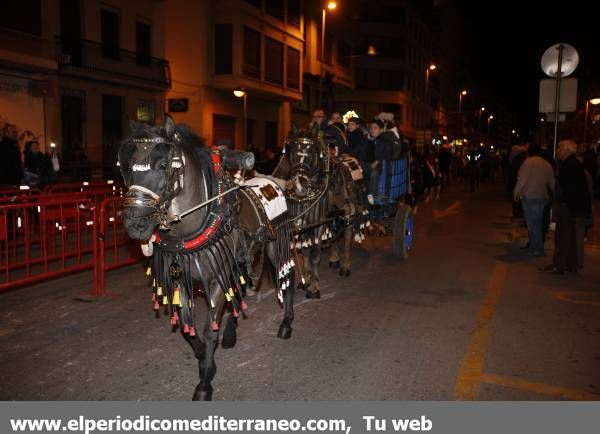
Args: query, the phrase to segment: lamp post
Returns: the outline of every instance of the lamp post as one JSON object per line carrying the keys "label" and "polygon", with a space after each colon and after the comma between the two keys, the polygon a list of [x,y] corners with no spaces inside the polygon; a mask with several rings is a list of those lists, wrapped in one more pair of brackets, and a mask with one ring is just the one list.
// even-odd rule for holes
{"label": "lamp post", "polygon": [[[430,71],[432,72],[436,70],[437,68],[438,67],[434,64],[430,64],[426,70],[426,76],[424,93],[424,97],[425,103],[427,107],[428,112],[429,112],[431,108],[429,99],[428,94],[429,81]],[[430,117],[430,122],[431,120],[431,115]]]}
{"label": "lamp post", "polygon": [[234,96],[238,98],[243,98],[243,149],[247,151],[248,150],[247,135],[247,92],[242,88],[236,88],[233,92]]}
{"label": "lamp post", "polygon": [[489,115],[487,121],[487,131],[488,141],[489,141],[491,136],[490,133],[491,122],[494,118],[494,116],[493,115]]}
{"label": "lamp post", "polygon": [[583,143],[584,145],[587,141],[587,124],[588,120],[589,104],[596,105],[600,104],[600,98],[592,98],[594,99],[590,99],[586,100],[585,117],[584,124],[583,139]]}
{"label": "lamp post", "polygon": [[326,8],[332,11],[337,8],[337,1],[328,1],[327,6],[322,8],[322,18],[321,41],[320,40],[321,48],[321,61],[320,65],[319,86],[319,92],[318,105],[322,110],[322,97],[324,64],[325,60],[325,45],[326,23]]}
{"label": "lamp post", "polygon": [[458,107],[459,121],[459,131],[457,135],[462,136],[463,131],[462,112],[462,98],[467,95],[467,91],[466,90],[462,90],[459,94],[459,103]]}
{"label": "lamp post", "polygon": [[486,109],[483,105],[478,111],[478,119],[477,132],[480,133],[480,129],[481,119],[482,114]]}

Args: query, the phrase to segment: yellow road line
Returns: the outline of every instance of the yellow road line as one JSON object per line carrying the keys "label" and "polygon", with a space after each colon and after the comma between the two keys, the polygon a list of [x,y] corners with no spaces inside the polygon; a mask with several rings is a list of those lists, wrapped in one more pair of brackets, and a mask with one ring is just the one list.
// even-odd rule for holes
{"label": "yellow road line", "polygon": [[496,262],[493,268],[491,277],[487,287],[485,297],[478,314],[476,326],[467,347],[466,353],[459,367],[454,392],[454,399],[459,400],[476,400],[482,377],[486,346],[490,335],[490,328],[493,317],[506,276],[508,267],[506,263],[502,262]]}
{"label": "yellow road line", "polygon": [[583,391],[575,390],[547,384],[532,382],[518,378],[489,374],[483,374],[481,380],[485,383],[534,392],[540,394],[572,400],[592,401],[596,401],[600,400],[600,395]]}

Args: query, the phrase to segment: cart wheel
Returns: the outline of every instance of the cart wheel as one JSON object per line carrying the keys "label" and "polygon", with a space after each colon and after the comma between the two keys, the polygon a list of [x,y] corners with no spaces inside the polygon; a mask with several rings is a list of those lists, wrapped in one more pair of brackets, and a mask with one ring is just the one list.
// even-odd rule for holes
{"label": "cart wheel", "polygon": [[403,203],[398,205],[398,207],[394,221],[393,234],[393,244],[394,254],[401,259],[407,259],[412,244],[413,232],[413,215],[411,207]]}

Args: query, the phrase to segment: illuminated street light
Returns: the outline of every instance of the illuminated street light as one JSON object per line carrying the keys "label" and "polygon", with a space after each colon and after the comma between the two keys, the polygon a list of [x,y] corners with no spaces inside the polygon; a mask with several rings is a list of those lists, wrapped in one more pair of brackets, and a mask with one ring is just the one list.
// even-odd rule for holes
{"label": "illuminated street light", "polygon": [[465,96],[466,94],[467,96],[467,91],[466,90],[462,90],[461,95]]}
{"label": "illuminated street light", "polygon": [[236,88],[233,92],[234,96],[238,98],[243,98],[243,147],[246,151],[248,146],[247,139],[247,92],[242,88]]}
{"label": "illuminated street light", "polygon": [[377,54],[376,47],[372,45],[369,45],[368,47],[367,54],[370,56],[375,56]]}
{"label": "illuminated street light", "polygon": [[512,134],[516,134],[516,130],[513,129],[512,132]]}
{"label": "illuminated street light", "polygon": [[595,98],[588,101],[593,105],[597,105],[600,104],[600,98]]}
{"label": "illuminated street light", "polygon": [[328,1],[326,7],[322,7],[322,15],[321,38],[321,60],[320,64],[319,85],[319,89],[318,104],[319,108],[322,108],[323,77],[324,70],[325,56],[325,43],[326,25],[326,21],[327,9],[334,11],[337,7],[337,1]]}
{"label": "illuminated street light", "polygon": [[434,64],[432,64],[429,66],[429,70],[433,71],[434,70],[438,67]]}

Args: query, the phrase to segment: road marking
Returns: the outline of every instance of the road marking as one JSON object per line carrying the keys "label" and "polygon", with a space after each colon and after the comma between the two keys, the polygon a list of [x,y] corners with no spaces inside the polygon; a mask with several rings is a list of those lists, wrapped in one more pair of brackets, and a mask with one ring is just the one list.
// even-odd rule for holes
{"label": "road marking", "polygon": [[460,201],[454,201],[449,207],[444,210],[439,210],[435,209],[432,211],[434,218],[441,218],[460,213],[460,208],[462,204]]}
{"label": "road marking", "polygon": [[506,263],[497,261],[494,265],[491,277],[487,287],[485,297],[479,311],[477,319],[477,323],[469,342],[467,348],[465,355],[459,367],[454,392],[454,399],[459,400],[475,400],[479,391],[483,370],[486,346],[489,339],[492,321],[494,314],[500,295],[501,289],[506,278],[508,265]]}
{"label": "road marking", "polygon": [[565,388],[557,386],[534,382],[529,381],[518,378],[506,376],[502,376],[493,374],[483,374],[481,380],[481,381],[485,383],[534,392],[540,394],[572,400],[592,401],[596,401],[600,400],[600,394],[596,394],[588,392]]}
{"label": "road marking", "polygon": [[[600,307],[600,298],[594,293],[582,291],[562,291],[558,292],[554,292],[553,295],[560,300],[566,302],[577,304],[592,305],[590,306]],[[597,300],[593,300],[596,296]]]}

